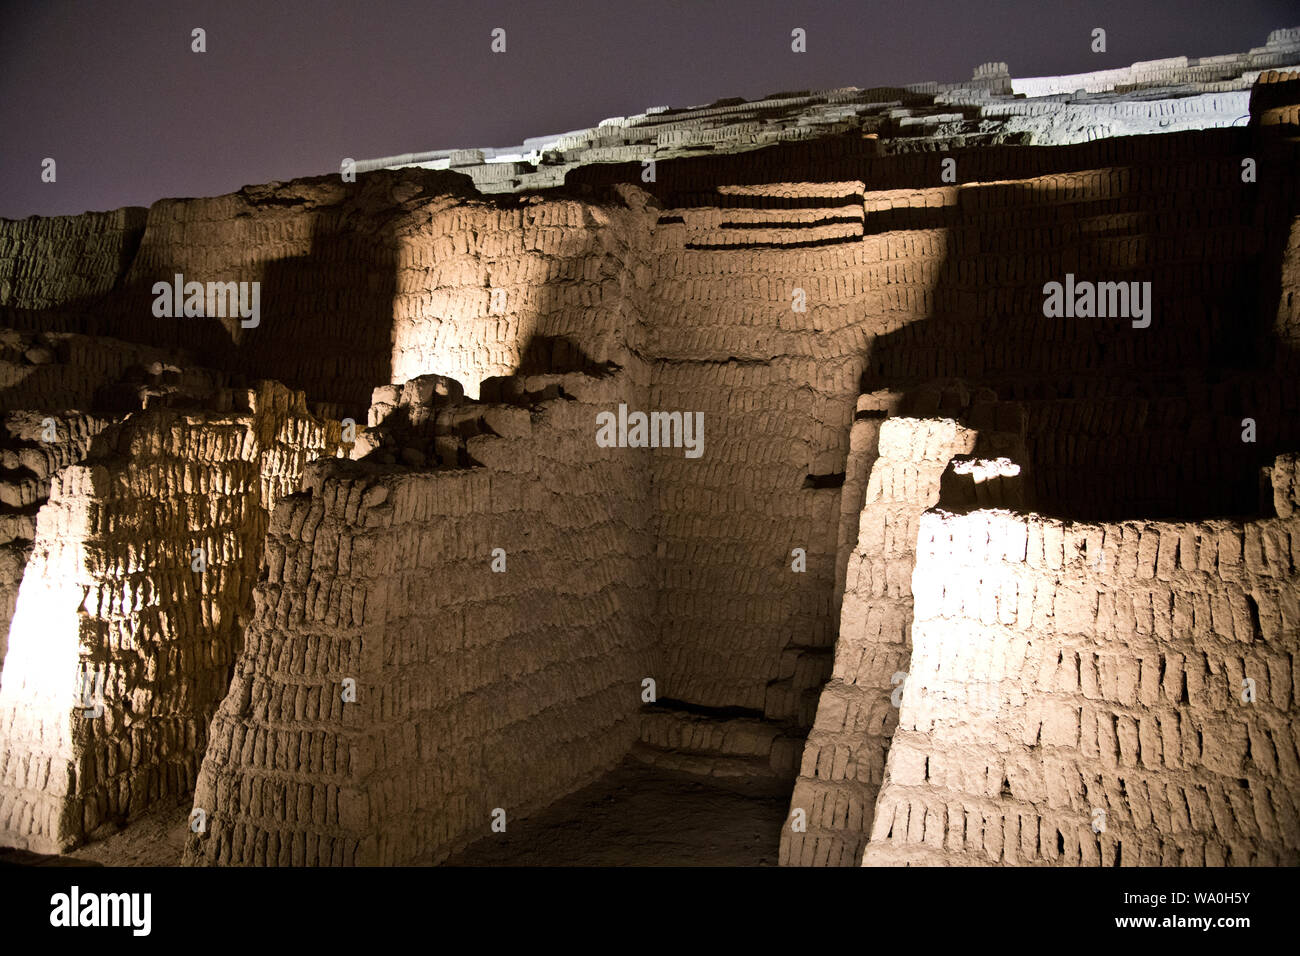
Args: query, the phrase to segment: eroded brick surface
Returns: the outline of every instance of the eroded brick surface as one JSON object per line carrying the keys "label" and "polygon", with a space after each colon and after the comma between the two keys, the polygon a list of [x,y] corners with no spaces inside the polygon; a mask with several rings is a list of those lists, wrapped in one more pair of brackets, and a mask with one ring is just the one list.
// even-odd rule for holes
{"label": "eroded brick surface", "polygon": [[32,554],[18,592],[0,701],[0,774],[0,826],[7,844],[46,852],[77,844],[104,823],[135,817],[163,798],[181,798],[193,787],[213,711],[229,686],[232,663],[243,645],[245,613],[259,566],[270,505],[294,487],[305,463],[337,445],[338,425],[324,426],[306,413],[302,397],[270,383],[246,396],[244,412],[215,413],[158,407],[101,431],[98,451],[55,474],[48,501],[38,513]]}
{"label": "eroded brick surface", "polygon": [[[595,380],[576,374],[563,378],[571,396],[531,405],[454,405],[442,418],[494,422],[497,434],[469,438],[469,452],[490,467],[419,470],[380,465],[323,462],[312,468],[303,493],[283,498],[273,517],[266,545],[267,578],[253,593],[255,608],[231,690],[217,713],[194,804],[207,812],[207,832],[189,839],[186,862],[210,864],[395,864],[436,862],[488,830],[496,807],[513,818],[578,788],[619,762],[639,734],[640,682],[649,672],[647,644],[651,573],[644,470],[620,450],[588,451],[595,412],[628,393],[623,378]],[[344,680],[355,681],[355,702],[344,702]],[[504,570],[493,572],[494,549],[501,549]]]}
{"label": "eroded brick surface", "polygon": [[864,863],[970,865],[1294,865],[1300,857],[1300,809],[1297,805],[1296,614],[1295,519],[1237,522],[1077,524],[993,511],[959,516],[933,511],[922,518],[914,583],[916,606],[911,667]]}

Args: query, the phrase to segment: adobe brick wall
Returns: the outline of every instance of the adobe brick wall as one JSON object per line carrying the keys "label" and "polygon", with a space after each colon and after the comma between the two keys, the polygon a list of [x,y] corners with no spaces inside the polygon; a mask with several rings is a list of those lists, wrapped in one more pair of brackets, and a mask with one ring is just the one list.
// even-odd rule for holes
{"label": "adobe brick wall", "polygon": [[[51,480],[60,469],[85,459],[95,436],[134,409],[176,393],[210,396],[226,383],[224,376],[213,370],[193,367],[192,359],[183,351],[167,350],[112,339],[61,332],[21,332],[11,329],[0,333],[0,491],[0,656],[6,650],[8,633],[18,589],[35,537],[37,511],[48,498]],[[54,441],[47,440],[49,421],[54,425]]]}
{"label": "adobe brick wall", "polygon": [[893,417],[879,424],[878,456],[871,469],[855,542],[847,559],[846,579],[832,677],[823,689],[802,756],[801,771],[791,799],[791,810],[803,809],[807,830],[782,829],[780,862],[784,865],[852,865],[860,856],[898,712],[890,703],[894,674],[906,671],[911,649],[912,596],[910,582],[915,556],[917,527],[922,512],[939,501],[941,478],[954,456],[973,452],[978,434],[955,420]]}
{"label": "adobe brick wall", "polygon": [[[190,836],[184,860],[190,864],[347,865],[433,863],[489,831],[493,809],[503,808],[509,822],[588,783],[626,755],[639,733],[642,678],[655,676],[649,648],[653,564],[648,522],[648,450],[598,449],[594,442],[596,413],[637,397],[628,375],[599,379],[576,374],[544,377],[569,395],[521,405],[465,403],[450,410],[462,423],[480,415],[493,430],[467,439],[468,454],[486,467],[417,467],[324,461],[310,469],[304,492],[284,498],[271,521],[265,555],[266,578],[254,590],[255,611],[230,692],[216,714],[193,805],[207,812],[207,832]],[[355,679],[356,703],[342,702],[343,679]],[[505,572],[492,571],[493,548],[505,550]]]}
{"label": "adobe brick wall", "polygon": [[127,207],[109,212],[55,217],[33,217],[23,220],[0,220],[0,325],[22,329],[44,330],[48,325],[29,321],[47,310],[68,310],[74,315],[85,305],[106,294],[123,277],[133,258],[144,231],[148,211],[140,207]]}
{"label": "adobe brick wall", "polygon": [[[668,449],[644,454],[632,480],[648,490],[630,506],[650,542],[638,566],[654,591],[642,647],[661,696],[708,708],[739,708],[794,735],[813,724],[819,699],[829,708],[803,767],[822,830],[786,861],[855,860],[872,800],[841,792],[858,722],[836,722],[853,651],[875,661],[861,687],[887,691],[911,611],[906,574],[916,542],[862,533],[868,470],[904,482],[865,509],[897,505],[896,520],[931,506],[956,447],[942,461],[877,455],[884,428],[855,422],[862,393],[892,395],[955,376],[989,390],[1023,417],[1026,492],[1043,512],[1110,520],[1166,504],[1177,518],[1254,510],[1259,466],[1300,442],[1300,400],[1284,345],[1293,341],[1296,187],[1274,171],[1294,166],[1294,147],[1255,128],[1096,141],[1057,149],[999,147],[955,150],[961,184],[939,185],[938,154],[883,156],[875,140],[836,138],[732,156],[662,163],[657,184],[639,184],[640,165],[584,167],[556,194],[483,199],[462,176],[414,170],[368,174],[354,185],[329,177],[251,188],[217,199],[163,201],[150,208],[135,250],[131,213],[74,224],[0,224],[0,237],[59,235],[61,268],[46,276],[19,254],[23,284],[6,291],[11,325],[94,335],[65,341],[90,355],[103,334],[137,342],[198,344],[224,376],[272,376],[361,421],[375,386],[439,373],[460,380],[468,394],[492,394],[492,378],[536,371],[624,372],[619,394],[636,408],[705,412],[706,456],[696,462]],[[194,852],[210,862],[253,858],[273,835],[289,855],[308,831],[231,802],[233,781],[260,779],[267,757],[221,755],[203,799],[216,807],[211,838]],[[1043,319],[1041,285],[1070,271],[1087,278],[1149,280],[1159,288],[1151,329]],[[179,272],[189,280],[262,281],[262,326],[152,317],[150,285]],[[363,762],[364,775],[347,777],[355,800],[315,860],[396,860],[396,832],[362,843],[383,777]],[[523,805],[552,798],[600,766],[623,731],[617,708],[591,718],[596,738],[565,774],[509,796]],[[478,479],[430,471],[432,487],[501,479],[536,468],[537,450],[464,435],[463,452],[488,467]],[[387,815],[436,856],[486,825],[477,805],[430,824],[421,809]],[[74,362],[34,363],[0,367],[12,391],[37,390],[57,408],[80,400]],[[856,782],[878,787],[891,716],[866,703],[871,757],[853,765]],[[340,532],[376,536],[375,553],[405,560],[400,526],[355,529],[346,509],[330,513]],[[110,250],[71,285],[61,275],[95,242]],[[247,659],[249,682],[283,678],[276,657]],[[530,625],[520,615],[481,626],[503,643]],[[268,649],[308,639],[278,619],[265,633]],[[464,769],[433,793],[468,801],[472,775]],[[863,565],[887,542],[889,574],[862,584]],[[590,460],[593,421],[569,422],[580,460]],[[372,729],[344,741],[365,762],[386,730]],[[1246,414],[1264,422],[1259,446],[1243,446],[1237,435]],[[394,458],[423,474],[429,449],[394,448]],[[1248,152],[1261,158],[1261,182],[1242,184],[1239,163]],[[236,708],[221,731],[238,740],[252,717]],[[878,629],[835,643],[844,620]],[[371,646],[396,647],[403,634],[367,631]],[[223,622],[242,611],[243,591],[219,605]],[[385,673],[357,656],[360,675],[384,686]],[[791,571],[791,549],[807,550],[808,572]],[[283,798],[290,779],[273,760],[270,775]],[[791,309],[794,291],[806,293],[807,312]],[[295,464],[277,493],[294,492]],[[454,607],[460,591],[430,597]]]}
{"label": "adobe brick wall", "polygon": [[[1297,758],[1295,657],[1300,624],[1295,563],[1300,530],[1294,518],[1252,521],[1072,523],[986,510],[961,516],[932,511],[922,517],[914,589],[913,655],[864,862],[868,865],[1294,865],[1300,858],[1300,771]],[[1245,700],[1245,679],[1253,681],[1254,700]]]}
{"label": "adobe brick wall", "polygon": [[[320,424],[306,412],[303,397],[267,382],[248,396],[244,414],[151,408],[101,432],[93,454],[56,472],[37,518],[34,546],[17,597],[0,700],[0,843],[53,853],[84,841],[102,826],[134,818],[163,801],[181,799],[192,789],[207,739],[208,720],[229,685],[231,666],[244,640],[243,609],[249,604],[272,503],[294,487],[306,462],[337,447],[338,424]],[[87,719],[77,701],[82,668],[103,673],[103,713]],[[204,549],[206,571],[192,571],[193,548]]]}
{"label": "adobe brick wall", "polygon": [[[900,414],[874,423],[876,455],[863,497],[857,535],[847,541],[845,581],[832,679],[821,689],[815,720],[804,747],[800,772],[790,803],[790,813],[803,810],[799,830],[790,823],[781,832],[781,864],[797,866],[848,866],[860,861],[898,712],[890,698],[910,663],[913,610],[911,575],[917,555],[917,533],[921,514],[938,503],[952,462],[983,447],[1003,447],[1018,439],[1022,421],[1015,409],[988,402],[988,393],[974,393],[956,384],[941,392],[929,389],[893,400],[876,398],[869,405],[886,401]],[[983,435],[954,418],[910,418],[929,407],[935,415],[947,414],[988,424]]]}
{"label": "adobe brick wall", "polygon": [[655,214],[640,191],[623,187],[581,199],[570,196],[431,201],[395,228],[396,267],[391,381],[399,382],[424,374],[442,374],[463,384],[467,396],[477,399],[483,379],[517,373],[590,371],[609,362],[625,367],[639,344],[642,302],[650,283],[649,242]]}
{"label": "adobe brick wall", "polygon": [[[112,423],[112,418],[85,413],[27,411],[7,413],[0,417],[0,468],[4,469],[4,478],[0,480],[0,555],[0,679],[3,675],[3,657],[8,647],[8,634],[24,572],[36,537],[37,514],[49,495],[51,478],[61,469],[85,458],[95,437]],[[53,421],[57,441],[45,442],[47,424]]]}
{"label": "adobe brick wall", "polygon": [[[273,376],[361,421],[373,385],[433,372],[457,378],[473,396],[482,381],[529,363],[567,368],[646,361],[652,407],[704,410],[710,439],[707,464],[664,455],[656,461],[664,695],[708,706],[738,706],[805,727],[832,664],[844,499],[832,488],[804,488],[805,478],[846,472],[851,424],[861,390],[910,387],[941,376],[961,376],[1028,404],[1033,491],[1060,511],[1107,516],[1174,468],[1181,472],[1180,508],[1196,514],[1228,485],[1235,500],[1254,500],[1254,469],[1293,440],[1295,395],[1248,381],[1189,391],[1184,370],[1217,366],[1238,325],[1242,289],[1251,288],[1278,229],[1257,212],[1293,202],[1273,185],[1240,183],[1239,156],[1256,145],[1246,129],[1101,141],[1053,150],[1003,147],[957,150],[961,186],[938,186],[936,156],[878,156],[862,145],[834,140],[713,160],[664,163],[652,191],[626,185],[541,197],[474,198],[462,176],[417,170],[368,174],[355,185],[329,178],[247,189],[233,196],[155,203],[132,266],[94,319],[96,329],[147,341],[205,339],[215,363],[237,374]],[[1144,332],[1041,318],[1041,281],[1070,271],[1157,282],[1162,318]],[[263,281],[263,325],[257,329],[151,316],[149,284],[178,272],[196,281],[214,278]],[[1252,407],[1277,407],[1259,461],[1228,461],[1218,451]],[[728,539],[697,532],[716,511],[727,516]],[[799,546],[811,557],[806,575],[790,573],[790,551]],[[807,294],[808,312],[791,309],[795,288]],[[1120,418],[1104,410],[1108,400],[1127,409]],[[791,181],[792,169],[825,182]]]}

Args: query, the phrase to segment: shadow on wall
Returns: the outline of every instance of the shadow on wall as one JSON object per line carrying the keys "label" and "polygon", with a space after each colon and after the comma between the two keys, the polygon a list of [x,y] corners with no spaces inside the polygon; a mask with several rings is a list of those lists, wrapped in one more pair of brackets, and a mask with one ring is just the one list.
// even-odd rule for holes
{"label": "shadow on wall", "polygon": [[[1030,495],[1036,511],[1074,519],[1177,518],[1256,514],[1261,507],[1258,469],[1300,442],[1295,348],[1275,332],[1288,225],[1296,210],[1294,126],[1293,82],[1255,85],[1249,127],[1131,137],[1063,147],[983,146],[951,151],[965,184],[955,207],[895,208],[866,217],[864,233],[945,229],[948,253],[932,292],[931,316],[873,340],[861,391],[900,390],[954,377],[995,390],[1001,400],[1027,402]],[[874,142],[839,137],[724,156],[660,162],[655,183],[642,185],[667,208],[746,202],[746,197],[717,197],[716,182],[865,180],[868,190],[934,188],[937,161],[932,153],[873,158]],[[1080,282],[1151,282],[1151,326],[1136,329],[1124,318],[1045,317],[1043,285],[1065,281],[1068,273]],[[568,176],[575,186],[640,181],[637,163],[582,166]],[[1038,187],[1005,182],[1007,169],[1031,167],[1024,177],[1057,178],[1058,197]],[[1257,183],[1242,182],[1241,160],[1257,160]],[[1071,176],[1070,169],[1099,171],[1095,185]],[[1256,442],[1242,441],[1245,418],[1256,420]],[[1119,173],[1101,185],[1101,169]]]}
{"label": "shadow on wall", "polygon": [[514,376],[501,377],[502,382],[519,376],[578,373],[600,378],[613,374],[621,367],[612,361],[596,362],[579,343],[566,336],[551,336],[533,335],[523,342],[520,349],[521,359],[519,367]]}
{"label": "shadow on wall", "polygon": [[[932,316],[874,340],[861,390],[908,389],[937,380],[956,379],[995,390],[1000,400],[1022,403],[1026,410],[1030,507],[1039,513],[1079,520],[1255,515],[1261,507],[1259,469],[1300,442],[1300,425],[1291,413],[1298,399],[1294,352],[1275,333],[1281,267],[1296,196],[1282,145],[1244,128],[1177,135],[1194,144],[1167,161],[1149,152],[1154,136],[1119,141],[1114,173],[1085,174],[1057,176],[1056,194],[1031,184],[971,183],[958,192],[958,206],[866,218],[866,232],[945,227],[948,252],[933,292]],[[1045,316],[1046,283],[1066,283],[1069,273],[1075,283],[1123,282],[1149,306],[1149,327],[1141,317]],[[1241,157],[1259,156],[1259,182],[1241,182]],[[1244,418],[1256,419],[1257,442],[1242,441]]]}
{"label": "shadow on wall", "polygon": [[[402,219],[427,195],[464,191],[466,179],[417,171],[369,174],[354,184],[341,184],[336,176],[246,188],[241,193],[211,200],[185,200],[151,211],[150,224],[122,258],[133,260],[107,294],[68,301],[47,309],[4,308],[0,322],[22,330],[72,332],[185,351],[194,364],[227,372],[235,385],[266,377],[307,392],[310,401],[341,406],[343,413],[363,420],[373,386],[390,382],[398,249],[396,234]],[[155,282],[172,283],[179,273],[185,282],[260,283],[257,326],[242,328],[239,317],[155,316]],[[301,246],[303,233],[310,233],[309,250],[305,254],[258,260],[259,251]]]}
{"label": "shadow on wall", "polygon": [[368,217],[363,224],[349,217],[346,208],[333,207],[314,214],[311,249],[309,254],[268,262],[263,273],[262,320],[258,327],[242,331],[235,365],[251,379],[275,378],[291,388],[305,391],[312,401],[336,403],[358,421],[364,421],[373,387],[392,381],[391,352],[396,287],[397,251],[393,217]]}
{"label": "shadow on wall", "polygon": [[[976,169],[949,208],[892,211],[865,220],[867,233],[901,229],[938,229],[946,250],[921,320],[874,340],[861,389],[938,394],[947,389],[920,389],[960,378],[968,389],[987,388],[1025,413],[1028,509],[1079,521],[1259,514],[1259,467],[1271,463],[1275,451],[1300,444],[1294,413],[1300,393],[1292,327],[1275,330],[1282,298],[1295,288],[1296,249],[1286,246],[1296,208],[1294,147],[1253,128],[1132,138],[1028,153],[1028,165],[1042,157],[1038,181],[1059,190],[1054,196],[979,162],[989,153],[957,154],[958,169]],[[876,595],[864,588],[841,620],[835,677],[823,695],[791,806],[828,808],[810,819],[808,836],[783,835],[782,862],[794,865],[859,865],[871,828],[876,795],[898,718],[892,674],[912,671],[912,578],[915,540],[892,552],[905,564],[897,592]],[[1046,317],[1043,285],[1065,281],[1068,272],[1079,281],[1152,282],[1151,325],[1134,329],[1131,318]],[[1241,159],[1258,159],[1259,182],[1241,182]],[[1256,417],[1259,441],[1243,443],[1241,419]],[[852,728],[843,717],[856,709],[861,716]]]}

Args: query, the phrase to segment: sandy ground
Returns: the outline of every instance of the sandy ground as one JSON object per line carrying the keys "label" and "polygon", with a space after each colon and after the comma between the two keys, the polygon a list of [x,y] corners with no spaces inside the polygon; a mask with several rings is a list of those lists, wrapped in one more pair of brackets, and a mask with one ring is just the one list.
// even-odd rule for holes
{"label": "sandy ground", "polygon": [[132,823],[125,829],[104,839],[93,842],[62,855],[43,855],[8,849],[0,849],[0,865],[85,866],[179,866],[183,849],[191,806],[188,802],[182,806],[160,808]]}
{"label": "sandy ground", "polygon": [[773,792],[770,784],[760,785],[739,781],[723,786],[706,779],[657,769],[629,760],[594,784],[563,799],[531,817],[507,821],[506,833],[486,836],[446,862],[455,866],[753,866],[776,865],[781,829],[788,809],[789,795]]}
{"label": "sandy ground", "polygon": [[[507,832],[484,837],[447,861],[448,866],[774,866],[789,797],[773,790],[772,784],[738,780],[720,784],[708,779],[656,769],[630,759],[603,778],[530,817],[507,819]],[[0,848],[0,865],[79,866],[178,866],[188,825],[189,804],[159,809],[116,834],[62,855],[49,856]]]}

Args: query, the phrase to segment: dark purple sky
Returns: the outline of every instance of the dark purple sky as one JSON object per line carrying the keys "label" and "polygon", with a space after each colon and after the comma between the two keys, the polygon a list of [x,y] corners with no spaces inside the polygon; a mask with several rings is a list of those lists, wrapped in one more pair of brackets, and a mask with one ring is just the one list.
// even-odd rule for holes
{"label": "dark purple sky", "polygon": [[[339,161],[456,146],[509,146],[528,136],[565,131],[656,105],[691,106],[726,96],[755,98],[780,90],[958,80],[983,61],[1006,60],[1015,76],[1080,72],[1166,56],[1228,53],[1262,45],[1270,28],[1300,24],[1294,3],[1277,0],[1093,0],[1087,4],[1053,0],[822,0],[641,0],[523,0],[312,2],[296,0],[222,0],[213,3],[32,0],[4,4],[0,25],[0,216],[12,218],[149,204],[162,197],[217,195],[247,184],[338,171]],[[790,53],[790,30],[797,25],[808,30],[808,53]],[[1090,52],[1090,30],[1100,25],[1108,31],[1108,53]],[[508,51],[492,54],[489,33],[497,25],[507,29]],[[190,53],[190,30],[206,28],[208,53]],[[40,182],[41,160],[56,158],[58,182]]]}

